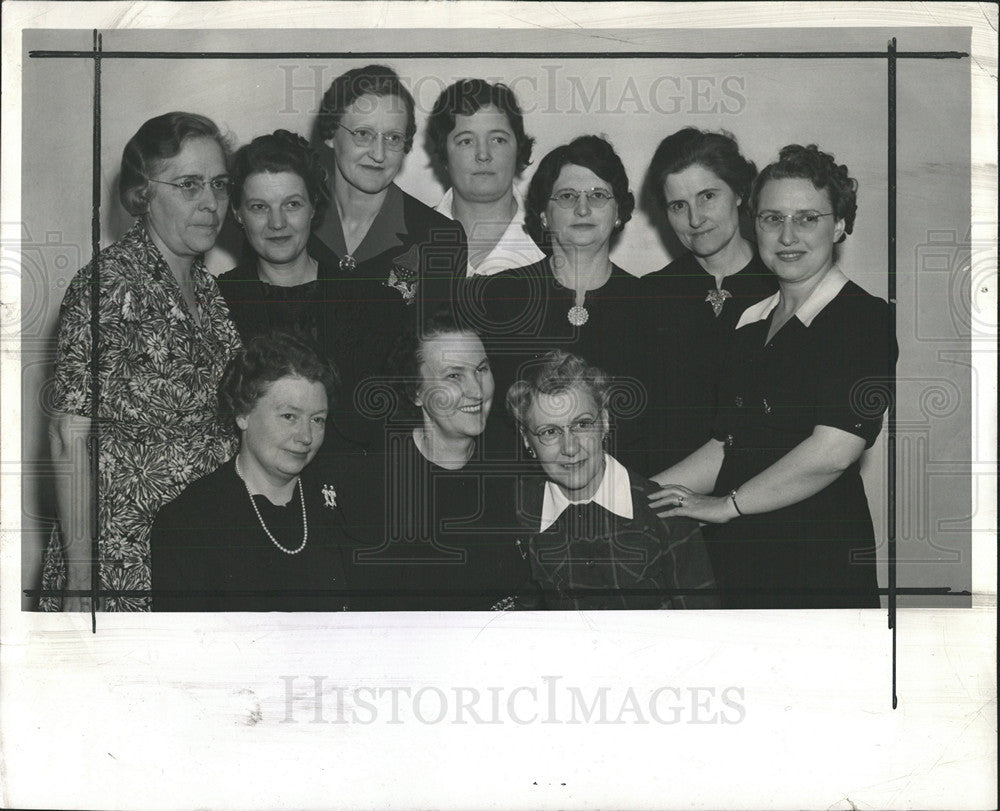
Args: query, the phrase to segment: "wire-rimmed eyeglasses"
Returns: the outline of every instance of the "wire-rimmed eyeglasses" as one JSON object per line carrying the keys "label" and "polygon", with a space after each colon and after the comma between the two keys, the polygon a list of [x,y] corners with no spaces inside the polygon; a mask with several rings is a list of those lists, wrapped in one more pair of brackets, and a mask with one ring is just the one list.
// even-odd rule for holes
{"label": "wire-rimmed eyeglasses", "polygon": [[560,207],[566,209],[574,208],[578,203],[580,197],[585,195],[590,208],[601,208],[614,199],[614,194],[605,188],[596,187],[588,190],[562,189],[549,198]]}
{"label": "wire-rimmed eyeglasses", "polygon": [[834,212],[822,213],[811,211],[798,211],[787,215],[776,211],[764,211],[757,214],[756,219],[759,226],[763,231],[774,232],[781,230],[786,221],[790,221],[797,230],[805,232],[814,230],[823,216],[835,216]]}
{"label": "wire-rimmed eyeglasses", "polygon": [[546,425],[531,433],[544,445],[555,445],[567,431],[574,436],[578,437],[590,434],[601,429],[601,423],[597,420],[589,418],[584,418],[573,421],[569,426]]}
{"label": "wire-rimmed eyeglasses", "polygon": [[149,182],[157,183],[171,186],[180,190],[185,200],[193,201],[201,197],[206,187],[210,188],[216,200],[224,200],[229,198],[233,187],[233,180],[228,177],[216,177],[206,181],[199,177],[187,177],[178,182],[158,180],[148,178]]}
{"label": "wire-rimmed eyeglasses", "polygon": [[385,149],[392,151],[402,151],[406,145],[406,134],[397,131],[385,132],[380,132],[367,127],[360,127],[353,130],[341,124],[335,124],[336,127],[345,131],[351,135],[352,139],[358,147],[369,148],[377,138],[381,138]]}

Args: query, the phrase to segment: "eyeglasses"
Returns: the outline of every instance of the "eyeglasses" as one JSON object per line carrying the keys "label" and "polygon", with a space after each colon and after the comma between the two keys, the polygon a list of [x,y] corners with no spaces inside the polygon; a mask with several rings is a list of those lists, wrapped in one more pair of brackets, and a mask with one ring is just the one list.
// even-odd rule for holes
{"label": "eyeglasses", "polygon": [[364,126],[354,130],[337,123],[336,127],[349,133],[357,146],[365,148],[370,147],[376,138],[381,138],[385,149],[392,151],[402,151],[406,144],[406,136],[402,133],[396,131],[385,133],[379,132]]}
{"label": "eyeglasses", "polygon": [[601,208],[614,199],[614,195],[609,191],[599,187],[586,190],[563,189],[549,198],[561,208],[566,209],[574,208],[577,204],[580,197],[585,194],[589,206],[593,208]]}
{"label": "eyeglasses", "polygon": [[801,211],[790,214],[783,214],[772,211],[766,211],[758,214],[756,220],[762,231],[775,232],[782,229],[786,221],[791,221],[797,230],[807,232],[814,230],[823,216],[835,216],[834,212],[820,213],[812,211]]}
{"label": "eyeglasses", "polygon": [[580,437],[600,430],[602,426],[596,419],[579,419],[567,426],[545,426],[531,433],[544,445],[555,445],[567,430],[574,436]]}
{"label": "eyeglasses", "polygon": [[189,177],[178,182],[162,181],[149,178],[149,182],[157,183],[171,186],[180,190],[184,199],[189,201],[193,201],[201,197],[207,185],[211,190],[216,200],[224,200],[229,198],[233,185],[232,179],[228,177],[217,177],[206,181],[199,177]]}

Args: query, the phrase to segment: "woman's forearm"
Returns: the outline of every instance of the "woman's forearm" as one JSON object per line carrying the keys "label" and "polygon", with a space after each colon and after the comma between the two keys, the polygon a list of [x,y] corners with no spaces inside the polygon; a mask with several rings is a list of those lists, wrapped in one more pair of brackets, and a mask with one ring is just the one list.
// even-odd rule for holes
{"label": "woman's forearm", "polygon": [[737,488],[736,502],[742,514],[755,514],[771,512],[800,502],[820,492],[839,478],[845,470],[861,456],[865,448],[865,441],[860,437],[832,427],[818,426],[812,435],[791,450],[769,467]]}
{"label": "woman's forearm", "polygon": [[681,461],[651,478],[659,485],[676,484],[682,485],[697,493],[710,493],[713,489],[724,458],[724,443],[712,439]]}
{"label": "woman's forearm", "polygon": [[92,560],[91,546],[94,527],[93,505],[94,485],[88,444],[91,434],[91,419],[77,415],[61,414],[53,419],[49,432],[52,457],[56,473],[56,497],[67,567],[67,589],[90,589]]}

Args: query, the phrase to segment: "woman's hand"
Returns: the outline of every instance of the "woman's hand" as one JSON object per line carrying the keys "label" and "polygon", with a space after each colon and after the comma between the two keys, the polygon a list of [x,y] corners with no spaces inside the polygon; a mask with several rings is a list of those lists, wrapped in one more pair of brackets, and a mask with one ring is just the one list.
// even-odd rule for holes
{"label": "woman's hand", "polygon": [[728,496],[719,497],[701,494],[681,485],[669,484],[649,495],[650,506],[657,511],[657,515],[662,518],[678,516],[687,517],[703,522],[719,524],[728,522],[739,515]]}

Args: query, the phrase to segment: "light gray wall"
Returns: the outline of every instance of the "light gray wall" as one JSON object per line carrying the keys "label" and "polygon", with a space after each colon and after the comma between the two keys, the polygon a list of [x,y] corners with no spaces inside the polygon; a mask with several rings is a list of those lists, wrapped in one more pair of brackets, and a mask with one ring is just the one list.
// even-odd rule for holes
{"label": "light gray wall", "polygon": [[[177,108],[207,114],[241,143],[280,126],[309,136],[320,96],[332,79],[350,67],[378,60],[397,69],[417,97],[418,137],[398,181],[403,188],[433,206],[444,192],[423,149],[423,122],[440,89],[459,77],[478,76],[512,84],[525,110],[527,130],[536,137],[535,163],[552,148],[582,133],[602,133],[616,146],[638,194],[652,152],[662,137],[686,125],[732,131],[746,154],[762,168],[786,142],[816,143],[848,165],[860,183],[858,223],[842,249],[841,264],[852,279],[877,296],[887,295],[887,155],[886,68],[884,60],[596,59],[588,51],[883,50],[889,35],[898,36],[900,50],[968,49],[969,33],[955,29],[826,31],[615,32],[612,39],[597,32],[369,31],[344,35],[335,31],[112,32],[105,37],[105,50],[400,51],[489,50],[491,58],[385,58],[358,60],[103,60],[102,65],[102,246],[114,241],[131,223],[117,202],[115,187],[122,147],[144,120]],[[969,588],[969,428],[972,404],[968,364],[967,248],[961,246],[969,227],[969,89],[967,61],[899,62],[898,312],[900,453],[898,493],[900,585]],[[45,405],[59,302],[67,282],[90,255],[92,64],[85,60],[24,60],[22,234],[37,247],[26,257],[22,285],[24,308],[22,373],[24,488],[23,583],[34,585],[47,521],[53,513],[50,481],[46,478]],[[669,262],[657,212],[638,210],[612,255],[616,262],[639,276]],[[865,460],[865,481],[880,537],[884,539],[886,497],[884,436]],[[29,32],[24,48],[90,48],[91,33]],[[229,228],[208,261],[215,273],[231,268],[235,232]],[[506,58],[503,52],[583,50],[582,58]],[[885,585],[885,543],[879,547],[880,577]],[[525,188],[533,166],[520,179]]]}

